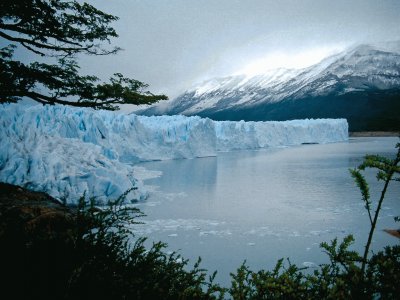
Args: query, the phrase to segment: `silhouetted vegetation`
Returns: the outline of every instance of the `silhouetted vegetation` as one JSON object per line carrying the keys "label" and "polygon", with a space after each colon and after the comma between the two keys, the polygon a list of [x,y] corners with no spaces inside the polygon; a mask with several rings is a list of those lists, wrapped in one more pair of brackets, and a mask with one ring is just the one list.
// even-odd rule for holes
{"label": "silhouetted vegetation", "polygon": [[[183,259],[177,253],[167,254],[163,251],[165,244],[160,242],[147,249],[144,245],[145,238],[135,238],[129,229],[142,214],[137,208],[121,206],[124,195],[115,202],[110,202],[109,207],[103,209],[94,206],[94,202],[86,203],[81,199],[78,207],[71,210],[65,210],[62,206],[49,208],[44,202],[31,201],[16,205],[2,199],[0,240],[2,245],[1,270],[5,295],[11,295],[15,299],[210,299],[212,293],[222,290],[207,279],[206,271],[199,268],[199,262],[195,263],[193,269],[187,270],[188,261]],[[11,190],[10,186],[2,185],[2,189]]]}
{"label": "silhouetted vegetation", "polygon": [[[111,77],[109,82],[101,83],[96,76],[79,74],[79,65],[76,59],[76,54],[101,55],[115,54],[122,49],[117,47],[103,48],[100,43],[111,43],[111,39],[119,36],[110,24],[119,18],[103,12],[91,5],[80,1],[40,0],[1,0],[0,5],[0,41],[5,47],[0,48],[0,102],[16,102],[26,97],[43,104],[58,104],[116,110],[119,104],[150,104],[168,98],[164,95],[155,95],[146,90],[148,86],[141,81],[124,77],[121,73],[116,73]],[[20,61],[14,57],[15,48],[27,52],[22,56],[30,62]],[[47,57],[44,61],[38,57]]]}
{"label": "silhouetted vegetation", "polygon": [[[360,167],[350,171],[360,189],[371,224],[371,229],[363,256],[349,248],[355,239],[348,235],[340,244],[336,238],[329,243],[322,243],[321,247],[329,258],[329,263],[321,265],[312,272],[306,268],[302,268],[280,259],[273,270],[252,271],[244,264],[232,275],[231,287],[222,287],[213,282],[215,274],[208,278],[206,270],[200,268],[200,260],[189,269],[189,262],[176,253],[165,254],[165,243],[155,243],[149,249],[144,246],[145,238],[136,238],[131,231],[142,215],[138,209],[121,205],[124,195],[104,208],[96,207],[93,201],[85,203],[83,196],[77,208],[65,208],[43,193],[30,192],[18,187],[1,184],[0,203],[0,239],[2,247],[1,272],[4,295],[13,295],[13,298],[34,299],[218,299],[226,298],[245,299],[397,299],[400,294],[400,246],[387,247],[369,258],[369,249],[382,202],[389,182],[400,181],[400,145],[395,159],[368,154]],[[384,181],[384,187],[379,201],[375,204],[370,200],[368,184],[361,172],[366,168],[378,168],[377,178]]]}

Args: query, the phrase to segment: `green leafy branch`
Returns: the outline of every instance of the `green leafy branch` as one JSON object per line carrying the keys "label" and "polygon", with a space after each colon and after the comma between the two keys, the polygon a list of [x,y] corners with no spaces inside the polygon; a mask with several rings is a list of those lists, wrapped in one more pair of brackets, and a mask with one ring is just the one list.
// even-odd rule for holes
{"label": "green leafy branch", "polygon": [[[395,158],[391,159],[377,155],[366,155],[363,163],[356,168],[349,170],[351,175],[354,179],[361,192],[363,202],[365,203],[365,207],[367,211],[371,225],[363,257],[362,265],[361,269],[363,274],[364,274],[372,239],[374,233],[381,208],[390,181],[400,181],[399,177],[393,177],[400,174],[400,168],[399,164],[400,160],[400,142],[395,146],[398,149]],[[383,181],[384,185],[379,199],[375,211],[372,210],[370,198],[369,187],[364,175],[360,172],[369,168],[378,169],[377,178],[378,181]]]}

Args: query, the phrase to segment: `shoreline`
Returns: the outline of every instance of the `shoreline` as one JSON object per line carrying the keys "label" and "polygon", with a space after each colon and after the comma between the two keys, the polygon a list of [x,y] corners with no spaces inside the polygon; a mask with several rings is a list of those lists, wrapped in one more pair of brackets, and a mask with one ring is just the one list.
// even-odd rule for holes
{"label": "shoreline", "polygon": [[400,132],[392,131],[361,131],[359,132],[349,132],[349,137],[398,137],[400,136]]}

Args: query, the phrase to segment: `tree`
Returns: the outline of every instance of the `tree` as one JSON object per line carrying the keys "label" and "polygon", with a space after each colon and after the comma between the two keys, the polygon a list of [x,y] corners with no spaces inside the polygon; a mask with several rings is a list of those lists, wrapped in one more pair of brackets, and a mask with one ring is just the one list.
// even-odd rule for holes
{"label": "tree", "polygon": [[[99,83],[97,76],[79,75],[79,66],[76,59],[76,54],[101,55],[107,55],[114,54],[121,50],[118,46],[108,49],[102,48],[100,43],[111,44],[111,38],[119,36],[109,24],[119,18],[112,15],[105,13],[86,3],[81,3],[77,1],[49,0],[1,0],[0,5],[0,42],[10,43],[0,49],[0,102],[17,102],[25,96],[43,104],[62,104],[75,106],[114,110],[118,108],[118,104],[147,104],[168,98],[164,95],[155,95],[146,90],[148,85],[134,79],[127,78],[119,73],[114,74],[109,83]],[[14,59],[14,52],[16,48],[28,51],[39,57],[47,57],[46,63],[36,61],[27,63]]]}

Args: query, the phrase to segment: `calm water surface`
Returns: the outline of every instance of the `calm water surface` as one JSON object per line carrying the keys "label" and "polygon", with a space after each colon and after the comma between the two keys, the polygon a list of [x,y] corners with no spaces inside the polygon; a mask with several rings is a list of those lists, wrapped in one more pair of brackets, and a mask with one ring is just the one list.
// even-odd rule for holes
{"label": "calm water surface", "polygon": [[[217,281],[223,284],[230,283],[229,272],[234,271],[245,259],[253,270],[273,267],[277,259],[290,257],[291,261],[303,266],[313,266],[327,261],[327,257],[318,246],[321,242],[343,237],[351,233],[356,237],[355,248],[362,251],[369,229],[368,219],[358,190],[347,170],[360,164],[365,154],[379,154],[394,157],[397,138],[352,138],[349,142],[321,145],[305,145],[287,148],[221,153],[216,157],[143,163],[145,169],[161,171],[161,177],[146,180],[144,184],[152,186],[149,199],[137,206],[147,215],[144,219],[145,224],[137,227],[138,233],[148,236],[150,240],[167,242],[169,251],[178,250],[186,258],[194,260],[200,255],[203,260],[202,266],[212,271],[218,270]],[[396,228],[400,226],[394,222],[393,217],[400,214],[400,183],[390,185],[373,243],[373,249],[378,250],[386,245],[398,243],[396,239],[381,231],[385,228]],[[367,178],[371,184],[371,195],[374,202],[379,196],[382,186],[376,179],[373,172],[368,172]]]}

